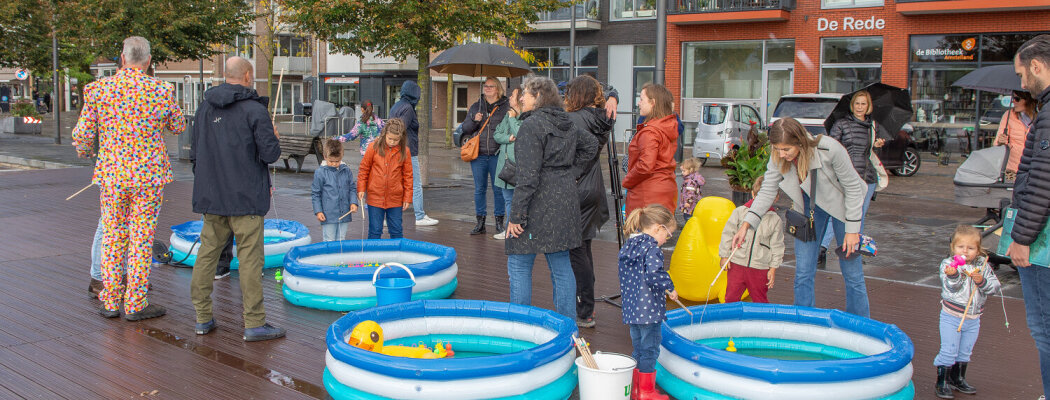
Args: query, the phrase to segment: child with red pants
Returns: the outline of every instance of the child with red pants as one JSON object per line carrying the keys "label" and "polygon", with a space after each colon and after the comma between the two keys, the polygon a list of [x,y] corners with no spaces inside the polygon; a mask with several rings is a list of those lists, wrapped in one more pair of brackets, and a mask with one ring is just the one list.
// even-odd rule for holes
{"label": "child with red pants", "polygon": [[[723,230],[719,251],[720,265],[725,265],[727,258],[730,262],[727,266],[727,285],[725,301],[730,302],[740,301],[746,288],[753,302],[768,303],[767,292],[774,284],[776,270],[782,262],[785,249],[784,240],[784,223],[772,207],[761,216],[761,222],[756,229],[749,230],[750,235],[746,236],[744,244],[733,253],[732,245],[733,239],[751,205],[751,201],[733,211]],[[752,194],[756,195],[764,178],[760,177],[753,184]]]}

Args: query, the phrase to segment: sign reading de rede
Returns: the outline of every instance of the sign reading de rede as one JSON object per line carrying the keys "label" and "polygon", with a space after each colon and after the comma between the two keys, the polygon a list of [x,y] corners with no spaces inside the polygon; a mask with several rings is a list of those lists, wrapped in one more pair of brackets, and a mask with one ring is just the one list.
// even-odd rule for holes
{"label": "sign reading de rede", "polygon": [[867,19],[857,19],[853,17],[846,17],[842,18],[841,22],[836,20],[831,20],[822,17],[817,20],[817,31],[839,31],[837,30],[847,31],[882,30],[886,24],[884,19],[872,16]]}

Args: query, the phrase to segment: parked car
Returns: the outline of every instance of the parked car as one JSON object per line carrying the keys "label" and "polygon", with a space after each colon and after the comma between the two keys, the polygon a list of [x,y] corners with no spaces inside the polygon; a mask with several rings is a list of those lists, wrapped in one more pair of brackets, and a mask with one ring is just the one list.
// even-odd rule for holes
{"label": "parked car", "polygon": [[[843,95],[831,93],[819,94],[795,94],[783,96],[778,102],[771,118],[770,124],[780,118],[791,117],[797,119],[812,135],[827,134],[823,123],[831,113]],[[912,176],[917,172],[921,164],[921,159],[915,143],[912,141],[913,127],[906,123],[893,140],[888,140],[883,147],[876,149],[876,153],[888,171],[898,176]]]}
{"label": "parked car", "polygon": [[752,126],[763,127],[759,112],[752,105],[741,102],[706,102],[701,104],[701,117],[695,129],[695,137],[693,147],[693,156],[700,159],[704,165],[708,159],[720,160],[732,150],[745,144]]}

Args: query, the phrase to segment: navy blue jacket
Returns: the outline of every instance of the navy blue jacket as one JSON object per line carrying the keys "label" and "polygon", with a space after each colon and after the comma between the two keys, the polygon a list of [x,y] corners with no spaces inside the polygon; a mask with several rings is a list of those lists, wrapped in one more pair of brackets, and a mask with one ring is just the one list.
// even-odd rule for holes
{"label": "navy blue jacket", "polygon": [[401,98],[391,108],[389,118],[399,118],[406,124],[407,146],[411,156],[418,156],[418,135],[419,125],[415,108],[419,101],[421,94],[421,88],[413,81],[405,81],[402,85],[399,96]]}
{"label": "navy blue jacket", "polygon": [[243,86],[224,83],[206,91],[194,121],[190,158],[193,163],[194,179],[192,206],[195,213],[229,216],[266,215],[270,207],[270,178],[266,166],[278,160],[281,150],[266,106],[268,98],[259,96],[255,90]]}
{"label": "navy blue jacket", "polygon": [[624,244],[619,253],[619,277],[622,300],[623,324],[650,324],[662,322],[665,318],[666,305],[665,292],[674,290],[674,285],[664,267],[664,258],[662,250],[658,247],[656,239],[645,233],[631,236]]}
{"label": "navy blue jacket", "polygon": [[1011,238],[1018,244],[1031,245],[1046,227],[1050,213],[1050,109],[1047,105],[1050,101],[1050,87],[1034,99],[1040,104],[1040,109],[1033,121],[1026,140],[1015,183],[1013,201],[1013,207],[1018,210]]}
{"label": "navy blue jacket", "polygon": [[353,172],[344,162],[334,167],[328,165],[326,160],[315,172],[311,188],[311,195],[313,211],[315,215],[320,212],[324,213],[325,221],[321,225],[348,222],[352,221],[352,213],[337,221],[336,219],[349,212],[351,204],[358,204],[356,193],[357,185]]}

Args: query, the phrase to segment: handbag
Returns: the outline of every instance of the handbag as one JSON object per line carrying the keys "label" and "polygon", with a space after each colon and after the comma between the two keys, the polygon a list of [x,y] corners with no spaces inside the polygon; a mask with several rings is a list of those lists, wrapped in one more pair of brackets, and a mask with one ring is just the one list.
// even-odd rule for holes
{"label": "handbag", "polygon": [[503,168],[498,175],[498,178],[502,180],[507,184],[511,186],[516,186],[516,163],[507,158],[503,167]]}
{"label": "handbag", "polygon": [[470,162],[477,159],[479,152],[480,138],[492,115],[500,108],[496,106],[489,114],[481,128],[478,131],[478,133],[466,141],[461,148],[460,157],[464,162]]}
{"label": "handbag", "polygon": [[804,213],[800,213],[792,209],[788,209],[785,214],[786,220],[785,228],[788,234],[803,242],[809,242],[817,239],[816,230],[814,224],[814,220],[815,204],[811,204],[816,193],[815,189],[817,177],[811,174],[810,178],[811,182],[810,201],[804,201]]}
{"label": "handbag", "polygon": [[[1050,239],[1048,233],[1050,230],[1050,224],[1047,224],[1039,234],[1036,239],[1029,247],[1029,262],[1033,265],[1046,267],[1050,266]],[[1009,247],[1014,242],[1011,236],[1017,214],[1017,209],[1013,208],[1005,208],[1003,219],[1002,233],[999,241],[997,255],[1005,256]]]}
{"label": "handbag", "polygon": [[875,137],[877,133],[874,122],[872,123],[871,138],[871,150],[869,153],[869,161],[874,167],[877,174],[876,191],[881,191],[887,187],[889,179],[888,174],[881,161],[875,153],[874,148]]}

